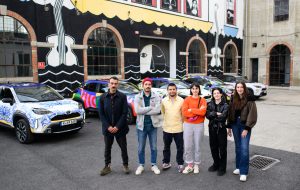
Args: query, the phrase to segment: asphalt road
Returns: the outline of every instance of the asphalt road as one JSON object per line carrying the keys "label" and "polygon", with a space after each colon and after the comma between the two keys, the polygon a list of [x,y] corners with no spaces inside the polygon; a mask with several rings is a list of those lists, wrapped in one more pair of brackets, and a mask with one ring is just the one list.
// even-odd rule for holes
{"label": "asphalt road", "polygon": [[[140,176],[135,176],[134,171],[138,165],[137,160],[137,144],[135,126],[130,126],[130,131],[128,135],[128,148],[132,173],[128,175],[123,174],[122,169],[121,154],[118,146],[115,141],[112,153],[112,166],[113,172],[107,176],[101,177],[99,174],[100,169],[104,166],[104,142],[100,127],[100,122],[96,116],[92,116],[87,119],[86,127],[81,130],[78,134],[68,135],[38,136],[35,142],[29,145],[25,145],[18,143],[12,130],[0,128],[0,147],[1,151],[0,156],[0,190],[40,190],[57,189],[61,190],[118,189],[165,189],[176,190],[182,189],[186,190],[191,189],[258,189],[287,190],[300,189],[300,154],[296,153],[291,150],[285,151],[287,144],[281,148],[276,147],[276,139],[267,139],[258,146],[251,145],[250,152],[251,156],[257,154],[272,157],[281,161],[266,171],[260,170],[250,167],[250,172],[247,183],[239,182],[239,177],[232,174],[234,167],[234,145],[232,141],[229,141],[228,148],[228,159],[227,172],[225,176],[220,177],[213,173],[207,171],[207,169],[212,163],[207,136],[205,136],[203,148],[203,161],[200,166],[200,173],[186,175],[177,173],[177,171],[174,167],[157,175],[150,171],[149,157],[149,144],[147,144],[146,151],[146,171]],[[263,127],[264,119],[273,116],[273,120],[279,119],[271,112],[275,110],[282,114],[288,113],[289,107],[282,105],[283,103],[272,105],[272,95],[270,98],[258,101],[258,108],[264,110],[261,114],[265,114],[270,116],[261,116],[256,131],[262,130],[269,131]],[[161,167],[162,152],[163,148],[162,133],[160,129],[158,139],[158,163]],[[172,164],[175,166],[175,146],[173,143],[172,148]],[[258,138],[264,138],[262,133],[252,136],[253,141]],[[271,147],[272,141],[275,146],[272,148],[266,148],[265,144]],[[300,143],[296,141],[295,144],[296,150]],[[292,125],[292,121],[286,120]],[[289,132],[293,135],[293,130]],[[287,136],[285,141],[289,141]]]}

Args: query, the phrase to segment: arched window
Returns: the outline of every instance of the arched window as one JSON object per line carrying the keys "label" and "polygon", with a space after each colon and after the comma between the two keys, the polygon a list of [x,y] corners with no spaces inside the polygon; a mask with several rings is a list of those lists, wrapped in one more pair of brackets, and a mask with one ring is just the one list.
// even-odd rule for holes
{"label": "arched window", "polygon": [[237,71],[237,64],[236,59],[237,53],[235,47],[231,44],[227,45],[227,46],[225,50],[224,69],[224,73],[236,73]]}
{"label": "arched window", "polygon": [[270,75],[269,82],[270,80],[270,85],[279,86],[289,86],[290,84],[290,55],[291,53],[288,47],[284,45],[277,45],[271,50],[270,55],[270,72],[269,70]]}
{"label": "arched window", "polygon": [[88,75],[116,75],[120,74],[120,61],[119,57],[120,53],[120,48],[118,47],[115,34],[110,30],[106,28],[102,27],[100,27],[91,32],[88,39],[88,48],[87,52],[88,62]]}
{"label": "arched window", "polygon": [[31,53],[31,49],[30,38],[28,33],[26,29],[20,22],[13,18],[8,16],[0,16],[0,78],[23,77],[28,77],[32,76]]}
{"label": "arched window", "polygon": [[203,43],[199,40],[193,40],[189,48],[188,63],[188,72],[191,73],[205,73],[205,49]]}

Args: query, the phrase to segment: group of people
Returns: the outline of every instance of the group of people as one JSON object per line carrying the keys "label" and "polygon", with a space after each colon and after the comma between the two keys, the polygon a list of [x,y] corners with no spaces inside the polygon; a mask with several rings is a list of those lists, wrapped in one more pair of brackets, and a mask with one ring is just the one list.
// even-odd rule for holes
{"label": "group of people", "polygon": [[[173,83],[168,84],[167,89],[167,96],[161,100],[160,96],[151,90],[153,81],[149,78],[145,78],[142,82],[143,89],[135,97],[134,104],[134,108],[137,115],[136,122],[136,130],[138,145],[138,155],[139,165],[134,174],[141,175],[145,168],[145,148],[147,135],[149,140],[151,156],[151,170],[156,174],[160,174],[160,170],[157,164],[157,128],[163,127],[163,139],[164,145],[162,171],[171,168],[170,157],[171,154],[170,147],[173,140],[175,141],[177,152],[176,159],[178,172],[185,174],[194,173],[199,173],[199,167],[202,157],[202,148],[204,136],[204,124],[205,116],[209,121],[209,140],[213,163],[207,170],[211,172],[217,172],[217,176],[222,176],[226,173],[227,159],[227,136],[233,136],[235,142],[236,164],[233,174],[240,175],[240,181],[246,181],[249,169],[249,146],[251,131],[257,120],[257,111],[254,99],[248,92],[244,82],[237,82],[232,99],[228,105],[223,94],[222,89],[216,87],[212,91],[212,99],[208,106],[205,99],[201,97],[201,89],[199,84],[193,83],[190,88],[190,95],[184,99],[177,95],[177,86]],[[129,174],[127,146],[126,134],[130,131],[126,120],[128,111],[127,96],[117,90],[119,81],[117,77],[111,77],[108,84],[109,90],[100,97],[100,115],[105,144],[105,166],[99,173],[103,176],[111,172],[111,149],[115,138],[121,149],[124,169],[125,174]]]}

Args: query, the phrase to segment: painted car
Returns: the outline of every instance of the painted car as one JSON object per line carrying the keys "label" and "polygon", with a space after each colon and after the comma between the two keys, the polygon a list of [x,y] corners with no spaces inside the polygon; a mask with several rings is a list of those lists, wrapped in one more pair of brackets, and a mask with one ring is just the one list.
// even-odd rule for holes
{"label": "painted car", "polygon": [[[167,87],[169,83],[175,83],[177,87],[177,91],[179,96],[183,98],[185,98],[188,96],[190,96],[190,85],[178,79],[166,78],[151,78],[152,80],[152,90],[157,93],[162,97],[166,96],[167,94]],[[210,102],[211,98],[211,93],[202,86],[201,87],[201,97],[205,98],[207,102]],[[141,82],[138,86],[141,88],[142,88],[142,84]]]}
{"label": "painted car", "polygon": [[21,143],[28,143],[32,142],[34,138],[34,134],[40,133],[47,134],[53,133],[76,132],[80,130],[84,126],[85,120],[85,112],[81,105],[70,99],[64,99],[60,94],[50,87],[44,84],[32,83],[14,83],[10,84],[0,84],[0,125],[16,129],[15,130],[17,138]]}
{"label": "painted car", "polygon": [[234,86],[230,84],[227,84],[221,80],[216,77],[208,76],[200,76],[196,75],[198,76],[191,76],[185,79],[184,81],[190,84],[194,83],[192,82],[196,82],[198,83],[206,89],[212,91],[212,89],[218,87],[222,89],[226,96],[227,101],[230,101],[231,96],[234,90]]}
{"label": "painted car", "polygon": [[[88,111],[94,112],[98,112],[100,104],[100,96],[108,90],[108,80],[89,80],[84,83],[83,83],[82,87],[76,89],[73,94],[73,98],[72,99],[82,104],[85,110]],[[127,120],[129,124],[133,124],[134,122],[136,117],[136,113],[134,109],[134,101],[135,95],[140,91],[132,85],[124,81],[120,81],[119,85],[118,90],[123,93],[126,94],[127,98],[128,106],[128,113]]]}
{"label": "painted car", "polygon": [[267,86],[261,83],[253,82],[248,81],[248,80],[241,76],[225,75],[221,75],[223,76],[217,77],[222,80],[227,84],[230,84],[234,86],[237,83],[235,82],[241,81],[245,82],[246,85],[248,89],[249,93],[250,93],[256,97],[258,99],[259,97],[266,96],[267,94]]}

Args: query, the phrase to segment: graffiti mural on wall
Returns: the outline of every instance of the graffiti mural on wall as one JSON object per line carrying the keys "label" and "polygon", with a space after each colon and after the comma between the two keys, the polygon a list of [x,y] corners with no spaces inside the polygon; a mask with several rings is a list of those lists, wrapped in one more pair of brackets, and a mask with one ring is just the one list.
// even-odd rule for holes
{"label": "graffiti mural on wall", "polygon": [[75,8],[70,0],[33,0],[36,4],[41,5],[48,7],[48,8],[44,10],[49,10],[48,6],[52,6],[53,14],[55,25],[56,33],[48,35],[45,40],[49,43],[54,45],[50,49],[45,58],[46,66],[44,70],[39,70],[38,74],[40,83],[46,84],[54,88],[59,92],[65,95],[69,95],[75,87],[81,84],[84,78],[83,70],[83,66],[79,66],[78,60],[76,54],[72,51],[71,46],[75,44],[75,40],[72,36],[65,34],[63,19],[62,10],[63,6],[69,10],[71,10]]}
{"label": "graffiti mural on wall", "polygon": [[211,48],[212,60],[211,58],[210,64],[208,67],[208,75],[216,76],[218,75],[222,75],[223,71],[223,70],[221,67],[221,62],[220,58],[221,54],[221,50],[219,47],[219,36],[220,30],[219,32],[218,16],[217,18],[218,12],[218,7],[219,9],[217,2],[215,5],[214,11],[215,19],[215,23],[214,23],[216,27],[215,38],[215,44],[213,48]]}

